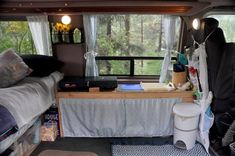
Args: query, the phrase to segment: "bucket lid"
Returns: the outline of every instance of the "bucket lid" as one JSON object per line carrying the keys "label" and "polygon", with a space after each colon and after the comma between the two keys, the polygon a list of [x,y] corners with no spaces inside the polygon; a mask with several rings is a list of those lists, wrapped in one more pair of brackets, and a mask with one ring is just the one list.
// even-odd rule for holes
{"label": "bucket lid", "polygon": [[173,108],[173,112],[177,115],[185,117],[192,117],[197,116],[201,113],[200,106],[196,104],[192,103],[177,103],[179,104],[175,104]]}

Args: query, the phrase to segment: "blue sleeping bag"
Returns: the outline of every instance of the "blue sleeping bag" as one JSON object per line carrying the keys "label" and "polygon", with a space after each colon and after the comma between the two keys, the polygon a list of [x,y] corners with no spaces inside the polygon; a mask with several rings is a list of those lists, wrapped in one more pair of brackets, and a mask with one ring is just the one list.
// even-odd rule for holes
{"label": "blue sleeping bag", "polygon": [[8,110],[4,107],[0,105],[0,141],[4,140],[6,137],[16,132],[18,128],[16,122],[14,118]]}

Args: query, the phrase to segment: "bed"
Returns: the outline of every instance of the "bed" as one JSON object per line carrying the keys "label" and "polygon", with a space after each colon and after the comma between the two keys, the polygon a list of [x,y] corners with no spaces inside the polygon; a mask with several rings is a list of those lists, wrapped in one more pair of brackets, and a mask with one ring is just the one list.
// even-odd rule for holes
{"label": "bed", "polygon": [[55,91],[57,87],[57,82],[62,79],[63,76],[64,75],[58,72],[54,72],[47,76],[39,78],[33,77],[27,77],[15,85],[7,88],[1,88],[0,91],[0,133],[0,154],[2,153],[23,134],[28,128],[32,126],[39,116],[47,110],[51,105],[55,103]]}

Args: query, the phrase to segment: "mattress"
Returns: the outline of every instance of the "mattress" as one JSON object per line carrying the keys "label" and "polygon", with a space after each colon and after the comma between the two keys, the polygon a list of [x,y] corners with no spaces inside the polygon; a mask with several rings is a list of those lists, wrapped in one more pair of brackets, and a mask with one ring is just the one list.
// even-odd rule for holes
{"label": "mattress", "polygon": [[[37,117],[47,110],[51,105],[55,103],[55,94],[57,87],[57,83],[63,78],[63,74],[58,72],[54,72],[48,76],[39,78],[37,77],[28,77],[24,79],[15,85],[11,87],[5,88],[0,88],[0,126],[0,147],[5,143],[6,137],[10,136],[11,138],[13,133],[15,133],[18,129],[22,130]],[[5,144],[4,147],[8,147]]]}
{"label": "mattress", "polygon": [[7,88],[1,88],[0,91],[0,104],[8,110],[14,118],[19,129],[20,128],[22,127],[26,124],[32,120],[32,119],[41,114],[46,110],[54,103],[55,103],[55,91],[57,86],[57,82],[61,79],[62,79],[62,74],[58,72],[55,72],[50,75],[46,77],[39,78],[33,77],[28,77],[23,80],[15,85],[11,87]]}

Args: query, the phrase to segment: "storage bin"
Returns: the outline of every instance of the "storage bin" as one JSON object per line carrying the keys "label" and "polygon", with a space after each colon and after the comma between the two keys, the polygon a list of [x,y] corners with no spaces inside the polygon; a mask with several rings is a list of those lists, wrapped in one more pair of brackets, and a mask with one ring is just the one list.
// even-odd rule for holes
{"label": "storage bin", "polygon": [[31,154],[34,149],[38,146],[41,141],[40,138],[40,134],[41,120],[40,118],[35,121],[35,122],[21,137],[10,146],[8,150],[9,150],[12,152],[8,155],[11,156],[27,156]]}
{"label": "storage bin", "polygon": [[28,155],[38,146],[41,141],[40,132],[41,122],[42,121],[38,120],[32,125],[32,127],[27,130],[24,135],[19,138],[16,144],[19,155]]}

